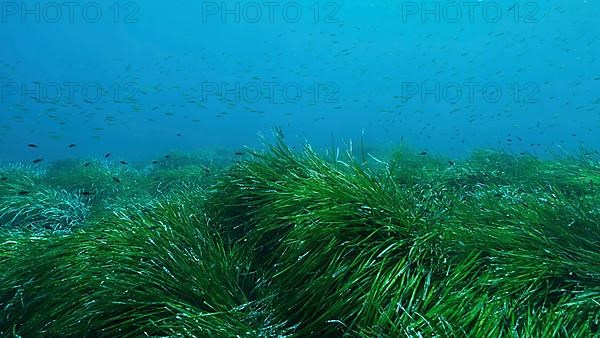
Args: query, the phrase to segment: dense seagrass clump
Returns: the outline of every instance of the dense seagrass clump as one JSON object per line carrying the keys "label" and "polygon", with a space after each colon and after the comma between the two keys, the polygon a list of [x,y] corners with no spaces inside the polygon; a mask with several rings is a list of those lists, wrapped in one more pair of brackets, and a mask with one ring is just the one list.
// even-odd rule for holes
{"label": "dense seagrass clump", "polygon": [[[0,175],[6,179],[0,180],[0,231],[25,232],[40,234],[69,232],[82,224],[89,214],[89,207],[80,195],[58,188],[47,185],[43,179],[42,173],[24,167],[0,168]],[[7,174],[11,176],[9,180]]]}
{"label": "dense seagrass clump", "polygon": [[63,163],[39,172],[17,167],[4,170],[0,198],[0,326],[1,336],[77,336],[322,337],[326,336],[551,337],[592,336],[600,334],[600,166],[598,159],[587,157],[546,160],[486,150],[460,161],[433,157],[402,147],[390,153],[355,161],[351,150],[344,159],[319,155],[308,146],[301,152],[293,152],[280,137],[268,152],[252,151],[232,162],[179,155],[149,167],[119,167],[109,163],[89,162],[65,172]]}
{"label": "dense seagrass clump", "polygon": [[[600,314],[600,202],[599,188],[600,168],[597,161],[567,159],[562,162],[545,161],[493,152],[481,152],[463,163],[423,158],[412,154],[398,153],[379,168],[358,165],[350,153],[347,162],[322,160],[308,146],[302,154],[295,154],[280,140],[269,153],[255,153],[253,160],[237,163],[212,196],[215,214],[228,241],[256,246],[253,268],[267,276],[277,291],[275,304],[279,317],[298,325],[298,336],[340,335],[346,333],[370,336],[529,336],[590,335],[598,333]],[[419,162],[423,164],[421,173],[412,170]]]}
{"label": "dense seagrass clump", "polygon": [[68,236],[54,237],[20,237],[4,238],[1,244],[5,254],[0,257],[3,273],[0,277],[0,330],[2,334],[62,336],[67,333],[79,336],[131,337],[138,336],[228,336],[232,334],[263,336],[285,332],[284,324],[274,322],[267,289],[256,290],[242,250],[225,246],[218,234],[214,232],[208,219],[192,206],[201,202],[189,196],[172,196],[169,200],[158,201],[149,209],[142,210],[134,204],[129,210],[119,211],[102,223]]}

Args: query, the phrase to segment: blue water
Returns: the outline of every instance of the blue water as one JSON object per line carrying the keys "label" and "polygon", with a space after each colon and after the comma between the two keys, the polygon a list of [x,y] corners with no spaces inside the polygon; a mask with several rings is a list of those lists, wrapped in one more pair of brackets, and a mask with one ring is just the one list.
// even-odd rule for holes
{"label": "blue water", "polygon": [[69,2],[2,1],[0,11],[0,162],[104,156],[108,151],[122,159],[139,161],[174,150],[187,151],[261,145],[260,133],[270,136],[274,127],[282,127],[287,141],[295,145],[307,141],[319,148],[363,138],[370,147],[389,147],[404,141],[420,151],[461,156],[481,147],[541,155],[566,152],[572,154],[600,148],[600,2],[589,0],[516,2],[378,1],[268,2],[199,1]]}

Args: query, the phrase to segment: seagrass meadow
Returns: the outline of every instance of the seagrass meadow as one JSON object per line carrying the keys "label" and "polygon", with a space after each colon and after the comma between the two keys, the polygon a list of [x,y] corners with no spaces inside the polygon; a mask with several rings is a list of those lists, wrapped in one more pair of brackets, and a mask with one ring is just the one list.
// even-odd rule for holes
{"label": "seagrass meadow", "polygon": [[279,137],[264,150],[246,150],[242,156],[211,153],[177,154],[152,164],[126,165],[104,161],[65,161],[34,166],[6,164],[0,170],[0,337],[164,337],[591,337],[600,335],[600,161],[596,153],[546,159],[482,149],[461,160],[424,155],[401,146],[374,156],[360,151],[320,152],[311,149],[293,150]]}

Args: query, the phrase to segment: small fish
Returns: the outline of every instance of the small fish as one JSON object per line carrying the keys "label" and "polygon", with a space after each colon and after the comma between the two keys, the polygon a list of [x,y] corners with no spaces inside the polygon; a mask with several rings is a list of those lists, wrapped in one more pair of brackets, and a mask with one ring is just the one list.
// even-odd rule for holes
{"label": "small fish", "polygon": [[152,164],[157,164],[160,162],[156,161],[152,161]]}
{"label": "small fish", "polygon": [[23,195],[27,195],[30,193],[27,191],[22,191],[18,192],[18,195],[25,196]]}
{"label": "small fish", "polygon": [[154,111],[158,109],[159,107],[160,106],[156,106],[152,108],[152,111]]}
{"label": "small fish", "polygon": [[34,164],[37,164],[43,161],[43,159],[39,158],[32,161]]}
{"label": "small fish", "polygon": [[183,135],[180,133],[175,134],[179,137]]}
{"label": "small fish", "polygon": [[26,145],[30,148],[38,148],[39,146],[35,144],[31,143],[33,144],[30,144]]}
{"label": "small fish", "polygon": [[108,153],[103,157],[107,158],[111,156],[111,153]]}
{"label": "small fish", "polygon": [[86,191],[82,191],[81,194],[81,195],[85,196],[89,196],[93,194],[93,192]]}
{"label": "small fish", "polygon": [[121,183],[121,180],[119,178],[115,177],[112,178],[114,182],[119,183]]}
{"label": "small fish", "polygon": [[427,155],[428,153],[424,151],[422,152],[420,152],[419,155]]}
{"label": "small fish", "polygon": [[118,162],[120,162],[120,163],[124,165],[128,165],[128,162],[122,160]]}
{"label": "small fish", "polygon": [[76,144],[70,144],[69,143],[68,148],[73,148],[77,146]]}
{"label": "small fish", "polygon": [[1,179],[0,177],[0,181],[7,181],[8,179],[8,177],[2,177]]}
{"label": "small fish", "polygon": [[91,164],[91,162],[86,162],[85,164],[84,162],[84,167],[89,167]]}
{"label": "small fish", "polygon": [[456,165],[454,164],[456,163],[450,160],[448,160],[448,164],[452,166]]}
{"label": "small fish", "polygon": [[234,153],[235,155],[240,156],[244,155],[244,152],[239,151]]}
{"label": "small fish", "polygon": [[168,159],[172,157],[170,155],[166,155],[165,154],[164,158]]}

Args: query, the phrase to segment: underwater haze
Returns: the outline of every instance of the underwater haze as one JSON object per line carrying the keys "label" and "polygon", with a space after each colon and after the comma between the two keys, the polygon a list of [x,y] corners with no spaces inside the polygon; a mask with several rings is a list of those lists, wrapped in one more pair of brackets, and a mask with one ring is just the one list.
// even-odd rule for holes
{"label": "underwater haze", "polygon": [[[4,161],[27,161],[39,157],[54,159],[100,155],[110,151],[129,160],[142,160],[169,151],[257,144],[257,131],[268,134],[274,126],[282,127],[289,141],[325,146],[362,137],[373,147],[394,145],[403,140],[423,151],[464,157],[473,149],[490,148],[540,155],[558,151],[577,152],[582,148],[599,148],[600,106],[599,30],[597,23],[600,7],[595,1],[513,2],[381,1],[363,2],[247,2],[173,1],[166,4],[156,1],[134,2],[69,2],[3,1],[0,13],[2,22],[0,59],[2,70],[0,158]],[[25,147],[30,142],[41,146],[35,153]],[[77,144],[76,149],[67,149],[68,144]]]}
{"label": "underwater haze", "polygon": [[378,0],[374,1],[192,1],[22,1],[0,0],[0,337],[588,337],[600,337],[600,6],[599,0],[433,1]]}

